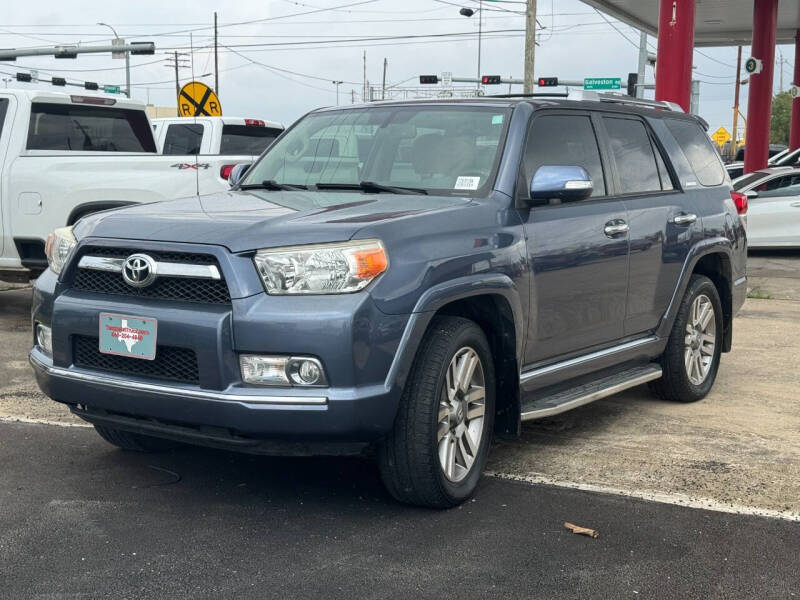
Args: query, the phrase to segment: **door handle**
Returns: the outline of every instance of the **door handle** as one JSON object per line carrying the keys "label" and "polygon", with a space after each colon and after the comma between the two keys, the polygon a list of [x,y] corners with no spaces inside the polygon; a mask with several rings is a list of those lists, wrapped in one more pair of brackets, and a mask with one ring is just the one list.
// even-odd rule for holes
{"label": "door handle", "polygon": [[604,231],[605,235],[609,237],[615,237],[620,236],[626,234],[629,230],[629,225],[625,221],[621,220],[615,220],[609,222],[605,224]]}
{"label": "door handle", "polygon": [[800,208],[800,201],[796,202],[794,202],[790,203],[790,207]]}
{"label": "door handle", "polygon": [[676,225],[682,226],[685,225],[689,225],[693,223],[697,220],[697,215],[693,214],[682,213],[674,216],[670,221]]}

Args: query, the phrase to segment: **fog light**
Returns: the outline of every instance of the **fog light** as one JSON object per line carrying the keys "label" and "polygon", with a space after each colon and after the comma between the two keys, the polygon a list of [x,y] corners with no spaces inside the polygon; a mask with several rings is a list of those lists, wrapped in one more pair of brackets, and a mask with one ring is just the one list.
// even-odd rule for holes
{"label": "fog light", "polygon": [[261,385],[292,386],[323,386],[327,384],[323,368],[319,360],[311,357],[292,357],[249,355],[240,355],[240,365],[242,380],[246,383]]}
{"label": "fog light", "polygon": [[35,328],[36,342],[39,348],[45,352],[48,355],[52,356],[52,331],[50,327],[37,323]]}
{"label": "fog light", "polygon": [[314,359],[294,359],[290,364],[289,376],[293,383],[300,385],[318,385],[322,376],[322,371],[318,362]]}

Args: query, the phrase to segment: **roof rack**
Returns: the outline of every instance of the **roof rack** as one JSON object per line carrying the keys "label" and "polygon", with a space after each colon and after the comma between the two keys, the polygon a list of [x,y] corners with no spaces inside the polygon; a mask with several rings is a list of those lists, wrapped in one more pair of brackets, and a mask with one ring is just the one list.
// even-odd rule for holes
{"label": "roof rack", "polygon": [[569,93],[563,92],[537,92],[535,93],[517,93],[495,94],[481,96],[488,98],[531,98],[544,97],[542,98],[554,97],[567,98]]}
{"label": "roof rack", "polygon": [[591,101],[606,102],[666,109],[675,112],[684,112],[681,106],[675,102],[650,100],[646,99],[636,98],[624,94],[616,93],[600,93],[590,90],[576,90],[568,92],[568,99],[573,100]]}

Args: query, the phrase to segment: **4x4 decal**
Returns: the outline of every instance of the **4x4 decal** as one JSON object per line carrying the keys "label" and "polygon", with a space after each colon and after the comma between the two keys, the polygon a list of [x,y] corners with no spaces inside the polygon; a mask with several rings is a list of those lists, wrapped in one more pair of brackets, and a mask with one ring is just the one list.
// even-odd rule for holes
{"label": "4x4 decal", "polygon": [[170,167],[180,169],[178,170],[193,169],[197,170],[201,168],[206,169],[211,168],[209,163],[177,163],[170,165]]}

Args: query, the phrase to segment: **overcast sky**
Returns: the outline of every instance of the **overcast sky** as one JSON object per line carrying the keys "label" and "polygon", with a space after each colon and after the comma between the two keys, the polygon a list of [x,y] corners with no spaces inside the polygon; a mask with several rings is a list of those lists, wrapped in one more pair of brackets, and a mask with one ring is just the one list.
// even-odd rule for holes
{"label": "overcast sky", "polygon": [[[220,99],[225,114],[290,122],[312,108],[336,103],[334,80],[340,81],[339,102],[348,103],[362,94],[363,50],[367,52],[367,77],[371,84],[380,86],[384,58],[388,59],[387,86],[416,85],[418,74],[450,71],[456,76],[476,76],[478,15],[468,18],[459,15],[459,7],[478,8],[477,0],[302,0],[256,0],[175,2],[146,0],[131,2],[38,0],[25,6],[25,10],[5,11],[0,32],[0,48],[30,47],[66,43],[107,44],[112,36],[108,28],[96,25],[97,21],[109,23],[128,41],[155,41],[156,56],[132,56],[133,98],[159,105],[175,105],[174,71],[166,66],[167,54],[175,50],[188,53],[180,59],[193,67],[195,77],[213,85],[213,77],[199,77],[213,71],[212,36],[213,13],[217,10],[219,22]],[[539,45],[536,51],[536,76],[556,76],[567,79],[601,76],[624,77],[637,66],[638,31],[610,19],[616,28],[595,11],[578,0],[539,0]],[[481,73],[522,77],[524,39],[524,1],[506,0],[500,3],[485,3]],[[731,127],[736,55],[736,48],[703,48],[695,52],[695,74],[701,82],[700,113],[714,130],[719,126]],[[124,84],[124,62],[105,55],[80,55],[77,60],[31,57],[0,65],[3,78],[35,67],[44,79],[56,74],[75,82],[95,81],[101,84]],[[791,83],[792,65],[784,64],[784,88]],[[193,69],[189,66],[180,70],[181,84],[190,80]],[[793,48],[786,45],[780,48],[787,59],[793,59]],[[508,91],[506,86],[487,87],[487,93]],[[743,87],[742,110],[746,114],[747,87]],[[398,36],[402,39],[363,40],[367,38]],[[656,40],[650,37],[650,50],[655,53]],[[652,81],[653,72],[648,67],[647,80]],[[11,80],[7,86],[26,86]],[[780,80],[776,69],[776,92]]]}

